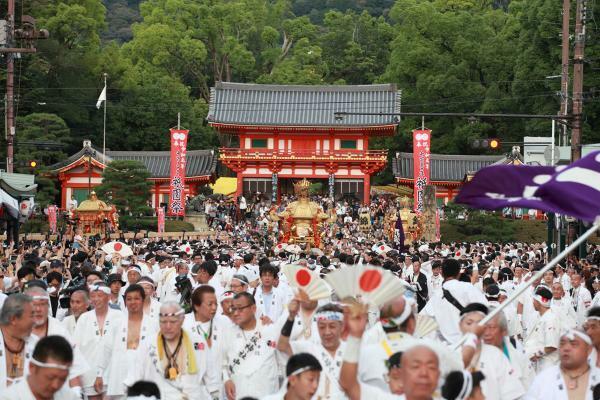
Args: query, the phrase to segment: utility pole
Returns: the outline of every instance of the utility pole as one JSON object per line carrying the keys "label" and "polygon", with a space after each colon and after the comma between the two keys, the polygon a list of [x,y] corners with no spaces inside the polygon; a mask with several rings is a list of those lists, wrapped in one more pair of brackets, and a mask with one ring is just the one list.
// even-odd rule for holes
{"label": "utility pole", "polygon": [[587,0],[577,0],[575,30],[575,45],[573,62],[574,66],[573,73],[573,124],[571,142],[571,161],[578,161],[581,157],[582,126],[583,102],[583,77],[585,37],[585,24],[587,5]]}
{"label": "utility pole", "polygon": [[[14,111],[14,59],[22,53],[32,53],[36,52],[35,43],[36,39],[46,39],[50,36],[47,30],[37,30],[35,24],[35,18],[24,14],[20,22],[22,27],[16,30],[15,15],[15,0],[8,0],[6,20],[0,21],[0,36],[2,36],[0,43],[0,54],[6,54],[7,67],[6,90],[6,119],[7,163],[7,172],[13,173],[14,167],[15,120]],[[21,41],[22,47],[16,47],[17,41]]]}
{"label": "utility pole", "polygon": [[[6,92],[6,119],[7,127],[6,131],[7,149],[7,172],[12,173],[14,169],[14,141],[15,137],[14,116],[14,61],[15,53],[6,53],[7,65]],[[14,39],[15,17],[15,0],[8,0],[8,8],[6,20],[7,20],[6,31],[7,47],[11,46]]]}
{"label": "utility pole", "polygon": [[[569,79],[570,39],[570,0],[563,0],[563,6],[562,13],[563,17],[562,26],[562,57],[561,64],[562,62],[561,75],[561,102],[559,115],[564,116],[568,114],[568,105],[569,97],[568,93]],[[564,146],[567,142],[568,134],[566,124],[562,124],[562,142]],[[553,141],[552,146],[556,145]]]}

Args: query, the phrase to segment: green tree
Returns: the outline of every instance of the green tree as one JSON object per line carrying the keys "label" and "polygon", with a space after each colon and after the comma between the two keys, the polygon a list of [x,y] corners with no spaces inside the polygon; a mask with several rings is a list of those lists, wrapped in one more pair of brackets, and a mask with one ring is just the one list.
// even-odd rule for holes
{"label": "green tree", "polygon": [[[492,7],[461,7],[457,9],[437,8],[442,4],[414,0],[398,0],[390,13],[396,34],[391,46],[390,64],[382,80],[397,82],[403,93],[402,111],[455,112],[519,112],[510,84],[514,79],[515,51],[518,35],[518,21],[510,14]],[[426,125],[433,130],[432,152],[467,154],[473,152],[469,144],[469,138],[492,135],[510,139],[503,134],[516,136],[522,133],[513,129],[514,122],[500,120],[494,122],[493,126],[482,123],[469,126],[465,120],[441,118],[426,121]],[[420,121],[406,119],[403,125],[406,129],[401,130],[401,137],[396,143],[410,143],[410,128],[420,126]],[[468,0],[461,3],[473,3]]]}
{"label": "green tree", "polygon": [[102,184],[96,188],[98,196],[115,205],[121,215],[139,215],[150,211],[147,202],[150,196],[150,190],[151,184],[148,180],[150,174],[143,163],[137,161],[123,160],[113,161],[104,169],[102,177],[103,179]]}
{"label": "green tree", "polygon": [[[54,178],[50,176],[49,166],[67,157],[63,147],[57,147],[65,144],[70,135],[70,131],[63,119],[54,114],[34,113],[18,119],[17,123],[18,139],[15,148],[15,172],[35,174],[35,181],[38,186],[36,197],[36,202],[43,206],[56,202],[59,192]],[[33,168],[28,164],[33,160],[37,165]]]}
{"label": "green tree", "polygon": [[324,34],[320,36],[319,43],[323,50],[324,60],[328,67],[327,80],[331,82],[344,82],[348,84],[367,84],[375,82],[384,72],[389,62],[389,45],[394,36],[393,27],[382,17],[373,17],[364,10],[360,15],[350,10],[345,13],[337,11],[326,12],[323,24]]}

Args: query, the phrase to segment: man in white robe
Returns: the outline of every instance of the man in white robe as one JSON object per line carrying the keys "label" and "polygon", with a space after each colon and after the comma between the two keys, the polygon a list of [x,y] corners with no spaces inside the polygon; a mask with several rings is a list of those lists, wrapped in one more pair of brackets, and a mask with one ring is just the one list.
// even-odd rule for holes
{"label": "man in white robe", "polygon": [[136,368],[135,362],[136,350],[145,339],[155,334],[158,330],[158,321],[151,318],[143,312],[143,308],[145,292],[141,285],[133,284],[126,289],[125,294],[126,318],[121,319],[112,343],[108,343],[108,353],[112,355],[108,363],[107,395],[113,398],[118,398],[126,395],[126,388],[123,382],[123,378],[127,375],[128,371]]}
{"label": "man in white robe", "polygon": [[414,299],[400,295],[384,307],[381,311],[382,317],[378,322],[363,334],[359,367],[359,378],[362,383],[375,387],[385,392],[389,392],[391,388],[388,382],[391,373],[386,367],[386,363],[394,354],[404,351],[413,346],[424,345],[433,350],[440,361],[440,371],[443,377],[453,370],[462,369],[463,365],[459,353],[451,350],[451,348],[438,341],[420,338],[414,336],[416,328],[416,303]]}
{"label": "man in white robe", "polygon": [[221,390],[223,385],[220,367],[222,364],[222,355],[224,347],[227,345],[223,340],[227,331],[232,328],[232,323],[226,315],[217,314],[218,302],[215,290],[212,286],[207,285],[203,285],[196,288],[192,294],[192,304],[193,312],[185,315],[183,327],[188,331],[197,333],[204,341],[206,348],[207,361],[208,365],[217,368],[219,373],[213,374],[211,376],[212,381],[207,381],[207,387],[210,392],[217,392]]}
{"label": "man in white robe", "polygon": [[314,356],[319,362],[323,369],[316,394],[319,399],[344,399],[345,395],[339,384],[339,377],[345,343],[341,339],[343,324],[343,310],[339,305],[328,304],[319,308],[315,314],[320,340],[318,344],[308,340],[290,341],[290,336],[294,327],[294,321],[299,311],[299,300],[293,300],[288,307],[289,313],[288,319],[282,328],[277,348],[288,356],[301,353],[308,353]]}
{"label": "man in white robe", "polygon": [[64,337],[53,335],[40,339],[36,345],[29,363],[27,377],[0,393],[0,400],[37,400],[42,399],[65,400],[77,400],[82,398],[65,386],[73,359],[73,354],[71,345]]}
{"label": "man in white robe", "polygon": [[73,363],[69,370],[70,374],[67,387],[73,388],[77,393],[81,392],[82,385],[81,376],[89,371],[90,367],[80,350],[76,347],[72,337],[67,331],[61,322],[49,315],[50,305],[50,301],[48,293],[40,287],[35,286],[26,289],[24,293],[32,297],[34,325],[32,332],[32,337],[36,340],[52,335],[56,335],[64,337],[71,345],[73,349]]}
{"label": "man in white robe", "polygon": [[260,276],[261,284],[257,287],[254,295],[256,303],[257,313],[257,319],[260,319],[263,324],[269,324],[277,321],[283,313],[286,295],[279,290],[274,285],[274,281],[277,275],[277,269],[269,265],[264,265],[260,271]]}
{"label": "man in white robe", "polygon": [[551,303],[551,307],[556,314],[560,316],[562,328],[569,329],[575,328],[577,324],[577,316],[572,306],[572,303],[570,297],[566,296],[561,283],[555,281],[552,285],[552,291],[553,297]]}
{"label": "man in white robe", "polygon": [[193,332],[183,329],[184,317],[184,311],[177,302],[166,302],[161,307],[159,317],[159,332],[146,338],[137,349],[134,364],[136,368],[130,369],[124,384],[130,388],[137,381],[144,380],[156,383],[159,387],[161,394],[161,398],[172,400],[208,400],[218,398],[218,392],[209,393],[206,385],[214,379],[210,375],[218,372],[218,366],[208,367],[207,363],[206,346],[203,338]]}
{"label": "man in white robe", "polygon": [[457,280],[460,273],[460,263],[455,259],[445,259],[442,264],[442,274],[445,280],[442,286],[442,290],[435,293],[421,312],[436,319],[441,334],[446,341],[450,343],[454,343],[461,339],[461,334],[458,327],[460,311],[458,306],[463,307],[473,302],[487,304],[487,300],[482,292],[469,283]]}
{"label": "man in white robe", "polygon": [[483,336],[484,343],[494,346],[501,350],[512,366],[515,372],[515,376],[519,379],[524,388],[528,388],[535,375],[535,373],[519,342],[509,337],[508,322],[503,312],[501,312],[486,324]]}
{"label": "man in white robe", "polygon": [[572,301],[572,305],[577,318],[576,322],[578,327],[582,326],[586,318],[587,311],[591,305],[592,299],[591,293],[589,291],[583,284],[583,278],[580,271],[574,271],[571,277],[571,282],[572,286],[570,293]]}
{"label": "man in white robe", "polygon": [[573,399],[584,400],[595,400],[594,387],[600,383],[600,370],[589,362],[589,356],[592,350],[592,342],[589,336],[580,330],[569,330],[561,336],[559,346],[560,364],[550,366],[537,375],[523,400],[569,400]]}
{"label": "man in white robe", "polygon": [[161,304],[155,297],[155,289],[156,289],[154,281],[149,277],[142,277],[138,283],[140,285],[144,288],[145,293],[144,304],[144,314],[148,316],[151,319],[158,323],[158,316],[160,309]]}
{"label": "man in white robe", "polygon": [[224,348],[223,359],[223,377],[227,399],[232,400],[245,397],[252,397],[259,398],[276,392],[280,386],[280,380],[279,363],[276,350],[277,340],[281,327],[276,324],[265,325],[256,319],[256,305],[253,297],[248,293],[239,293],[234,298],[232,307],[234,327],[226,332],[224,341],[228,345]]}
{"label": "man in white robe", "polygon": [[486,400],[513,400],[520,399],[525,393],[525,389],[521,383],[512,365],[500,349],[482,342],[480,338],[482,331],[479,323],[488,313],[487,307],[480,303],[473,303],[466,306],[461,315],[460,325],[461,333],[467,337],[461,349],[465,369],[472,371],[481,371],[486,378],[481,384],[482,392]]}
{"label": "man in white robe", "polygon": [[34,322],[33,317],[32,297],[20,293],[9,296],[6,300],[0,312],[0,393],[2,393],[10,386],[22,380],[27,370],[30,359],[37,338],[31,336]]}
{"label": "man in white robe", "polygon": [[544,286],[538,286],[535,290],[533,298],[534,307],[539,312],[540,317],[524,341],[524,346],[526,355],[534,365],[537,373],[548,367],[554,365],[558,362],[558,352],[557,352],[561,329],[561,324],[560,317],[552,310],[550,306],[552,294],[548,288]]}
{"label": "man in white robe", "polygon": [[88,292],[84,290],[77,290],[71,294],[70,301],[69,313],[62,321],[63,325],[69,334],[69,335],[73,336],[76,326],[77,321],[81,315],[89,309],[90,304]]}
{"label": "man in white robe", "polygon": [[109,351],[110,345],[114,340],[118,327],[123,316],[121,311],[113,309],[108,306],[110,293],[110,289],[100,280],[90,286],[90,298],[93,309],[81,315],[77,323],[74,336],[74,341],[90,365],[90,370],[83,377],[83,391],[90,400],[99,399],[106,390],[107,372],[108,363],[112,356]]}

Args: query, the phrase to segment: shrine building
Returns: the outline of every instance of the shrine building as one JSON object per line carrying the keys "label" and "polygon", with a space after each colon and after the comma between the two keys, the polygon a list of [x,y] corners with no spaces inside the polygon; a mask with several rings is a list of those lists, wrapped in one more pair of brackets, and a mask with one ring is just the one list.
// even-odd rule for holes
{"label": "shrine building", "polygon": [[398,122],[397,117],[376,115],[351,115],[337,118],[335,112],[382,113],[397,113],[400,109],[400,93],[393,84],[346,86],[265,85],[219,82],[211,90],[211,98],[207,121],[219,134],[221,142],[227,145],[219,150],[219,158],[222,164],[237,174],[237,196],[243,193],[246,197],[258,192],[277,200],[282,194],[293,194],[293,183],[302,178],[308,179],[322,189],[321,193],[338,199],[344,196],[351,196],[362,202],[369,202],[371,176],[386,167],[388,150],[369,150],[369,141],[374,137],[394,135]]}
{"label": "shrine building", "polygon": [[[154,208],[167,204],[169,199],[170,167],[170,151],[106,151],[106,159],[103,158],[102,150],[92,146],[91,141],[85,140],[81,150],[62,161],[49,167],[50,172],[57,177],[60,184],[61,192],[60,208],[66,209],[72,195],[80,203],[88,198],[89,188],[93,189],[102,183],[102,172],[108,163],[115,160],[126,160],[139,161],[145,165],[150,174],[148,180],[152,183],[149,204]],[[217,156],[213,150],[191,150],[187,152],[186,167],[185,192],[186,197],[198,195],[200,186],[214,182],[217,163]]]}
{"label": "shrine building", "polygon": [[[485,167],[496,164],[507,164],[518,165],[523,164],[523,159],[518,150],[513,149],[513,152],[506,155],[457,155],[435,154],[430,154],[430,184],[436,186],[436,197],[439,205],[444,205],[456,197],[464,183],[470,181],[476,172]],[[413,153],[398,152],[392,162],[392,168],[397,184],[403,186],[413,189],[414,185],[413,158]]]}

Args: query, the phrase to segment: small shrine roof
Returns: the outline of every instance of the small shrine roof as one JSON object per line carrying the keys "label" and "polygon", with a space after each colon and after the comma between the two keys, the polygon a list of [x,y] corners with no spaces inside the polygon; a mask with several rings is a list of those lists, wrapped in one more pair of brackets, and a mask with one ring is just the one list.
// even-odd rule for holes
{"label": "small shrine roof", "polygon": [[[466,174],[476,172],[482,168],[497,163],[501,163],[509,158],[499,155],[498,156],[476,155],[458,155],[430,154],[430,180],[437,182],[462,182]],[[412,180],[414,178],[413,163],[413,153],[400,152],[392,161],[392,168],[394,175],[397,179],[408,179]]]}
{"label": "small shrine roof", "polygon": [[270,85],[218,82],[211,89],[211,96],[207,121],[212,124],[248,125],[253,126],[348,127],[397,125],[400,119],[396,116],[381,115],[350,115],[339,118],[335,117],[334,112],[399,113],[401,102],[401,93],[394,84],[360,85]]}
{"label": "small shrine roof", "polygon": [[24,197],[29,197],[34,196],[37,190],[37,184],[35,184],[35,176],[31,174],[9,173],[1,171],[0,174],[0,189],[4,190],[11,196],[15,198]]}
{"label": "small shrine roof", "polygon": [[[92,144],[85,140],[83,148],[66,159],[54,165],[50,166],[50,170],[57,172],[61,170],[66,169],[71,165],[77,163],[80,159],[89,155],[100,165],[104,165],[104,161],[108,163],[114,160],[133,160],[142,162],[150,172],[151,178],[169,178],[170,174],[170,151],[106,151],[106,160],[103,159],[101,150],[91,145]],[[186,153],[186,177],[211,176],[215,173],[217,164],[218,156],[214,150],[191,150]]]}

